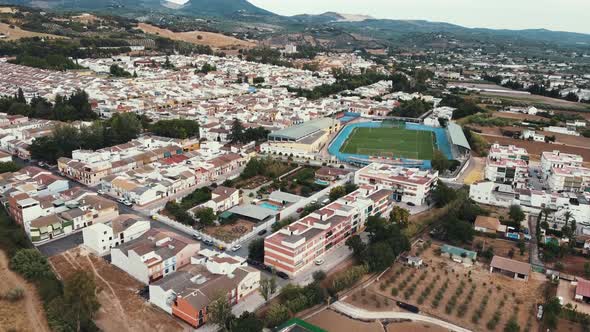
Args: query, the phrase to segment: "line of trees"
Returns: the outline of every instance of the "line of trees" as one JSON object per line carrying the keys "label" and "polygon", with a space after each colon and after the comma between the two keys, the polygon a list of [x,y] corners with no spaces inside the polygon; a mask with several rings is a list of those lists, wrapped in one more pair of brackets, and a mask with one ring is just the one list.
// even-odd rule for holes
{"label": "line of trees", "polygon": [[359,87],[373,84],[383,80],[388,80],[391,76],[374,71],[369,70],[359,75],[355,75],[342,71],[334,71],[333,73],[336,79],[336,82],[332,84],[323,84],[314,88],[315,89],[310,90],[298,88],[292,88],[288,87],[288,91],[297,93],[299,97],[304,97],[308,99],[315,100],[339,93],[346,90],[353,90]]}
{"label": "line of trees", "polygon": [[233,143],[240,143],[245,144],[254,141],[258,142],[266,140],[270,131],[263,127],[256,127],[244,128],[242,122],[238,119],[234,119],[229,137],[229,140]]}
{"label": "line of trees", "polygon": [[59,158],[64,157],[70,158],[73,151],[79,149],[86,149],[95,150],[127,142],[138,137],[141,132],[143,127],[141,119],[135,113],[116,113],[109,119],[105,121],[95,121],[89,126],[83,126],[79,128],[68,124],[58,125],[53,129],[51,135],[38,138],[34,140],[30,147],[30,151],[33,159],[40,160],[55,164]]}
{"label": "line of trees", "polygon": [[166,137],[183,139],[190,138],[199,138],[199,125],[196,121],[192,120],[180,119],[173,119],[171,120],[160,120],[149,126],[149,130],[156,135]]}
{"label": "line of trees", "polygon": [[82,120],[84,121],[97,119],[98,115],[92,110],[88,94],[83,90],[77,90],[69,96],[62,96],[58,94],[55,98],[55,102],[51,103],[42,97],[35,96],[28,103],[21,88],[16,91],[15,96],[7,96],[0,98],[0,112],[15,115],[21,115],[34,118],[63,121],[73,121]]}

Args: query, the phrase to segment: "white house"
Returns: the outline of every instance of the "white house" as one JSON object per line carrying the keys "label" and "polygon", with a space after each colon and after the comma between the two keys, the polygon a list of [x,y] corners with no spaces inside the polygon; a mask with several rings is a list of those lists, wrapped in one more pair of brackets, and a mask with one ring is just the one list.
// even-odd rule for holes
{"label": "white house", "polygon": [[137,216],[125,214],[120,216],[107,223],[103,223],[96,224],[83,229],[83,237],[84,245],[99,255],[104,255],[109,253],[111,248],[116,247],[124,243],[138,238],[147,232],[150,228],[150,222],[142,219]]}

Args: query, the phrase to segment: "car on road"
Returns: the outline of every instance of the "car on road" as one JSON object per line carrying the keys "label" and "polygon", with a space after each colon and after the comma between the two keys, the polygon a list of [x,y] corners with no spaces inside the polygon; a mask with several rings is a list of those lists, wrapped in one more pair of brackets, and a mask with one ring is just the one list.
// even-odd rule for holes
{"label": "car on road", "polygon": [[325,262],[324,259],[320,258],[319,258],[314,261],[315,265],[319,265],[318,266],[323,264]]}
{"label": "car on road", "polygon": [[130,207],[134,204],[133,203],[127,200],[123,201],[123,204],[126,206]]}
{"label": "car on road", "polygon": [[202,241],[202,236],[198,234],[194,234],[192,235],[193,239],[200,241],[201,239]]}
{"label": "car on road", "polygon": [[104,195],[105,193],[105,191],[103,190],[98,190],[97,193],[101,195]]}
{"label": "car on road", "polygon": [[407,202],[407,205],[410,206],[415,206],[415,204],[411,202]]}
{"label": "car on road", "polygon": [[117,202],[122,203],[126,200],[122,198],[118,198],[117,201]]}
{"label": "car on road", "polygon": [[279,277],[285,280],[288,280],[289,278],[289,277],[286,273],[281,271],[277,271],[276,274]]}
{"label": "car on road", "polygon": [[235,252],[241,249],[241,245],[238,244],[234,245],[231,249],[231,251]]}
{"label": "car on road", "polygon": [[211,246],[213,245],[213,241],[209,239],[204,239],[203,242],[205,245]]}
{"label": "car on road", "polygon": [[303,208],[299,208],[295,211],[298,213],[301,213],[304,209]]}
{"label": "car on road", "polygon": [[259,237],[260,236],[264,235],[268,232],[266,231],[268,230],[264,229],[258,232]]}

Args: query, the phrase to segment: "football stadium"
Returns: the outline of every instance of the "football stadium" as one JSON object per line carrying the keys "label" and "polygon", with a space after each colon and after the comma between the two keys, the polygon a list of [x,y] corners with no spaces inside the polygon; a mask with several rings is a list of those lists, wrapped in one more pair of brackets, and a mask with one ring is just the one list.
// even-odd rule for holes
{"label": "football stadium", "polygon": [[439,150],[449,159],[458,159],[470,149],[461,127],[451,122],[446,128],[432,127],[417,123],[389,121],[370,121],[350,124],[343,128],[330,144],[328,151],[340,161],[359,164],[365,164],[376,161],[410,167],[431,168],[431,160],[435,150]]}

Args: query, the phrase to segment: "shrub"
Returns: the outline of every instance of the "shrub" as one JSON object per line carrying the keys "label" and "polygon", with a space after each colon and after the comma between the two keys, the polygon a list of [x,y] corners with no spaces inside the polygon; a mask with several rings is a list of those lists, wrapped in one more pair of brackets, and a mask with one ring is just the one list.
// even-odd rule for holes
{"label": "shrub", "polygon": [[16,302],[24,298],[24,290],[21,288],[16,287],[10,290],[3,295],[2,298],[8,301],[12,302]]}

